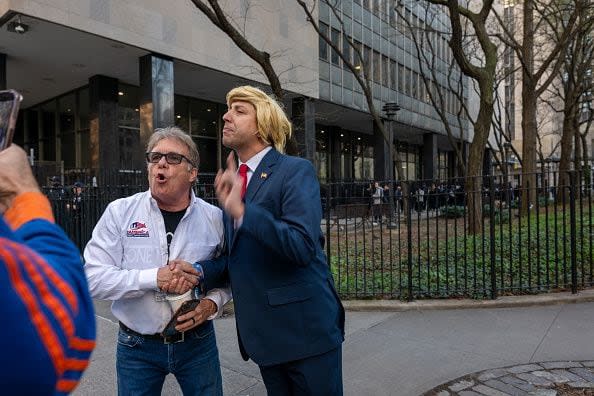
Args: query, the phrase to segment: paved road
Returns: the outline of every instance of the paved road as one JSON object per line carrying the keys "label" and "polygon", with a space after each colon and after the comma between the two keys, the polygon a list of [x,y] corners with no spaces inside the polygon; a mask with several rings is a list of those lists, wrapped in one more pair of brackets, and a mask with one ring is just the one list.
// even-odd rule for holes
{"label": "paved road", "polygon": [[[450,309],[446,310],[416,310],[404,312],[347,312],[347,334],[343,352],[343,368],[345,395],[419,395],[439,385],[473,372],[534,362],[561,361],[594,361],[594,302],[586,302],[515,308]],[[115,345],[117,325],[105,302],[97,302],[98,346],[92,357],[92,362],[74,395],[116,395],[115,378]],[[258,369],[252,362],[244,362],[239,355],[235,334],[234,318],[230,316],[215,321],[216,330],[221,360],[225,395],[265,395]],[[163,391],[163,395],[181,395],[174,378],[168,378]]]}

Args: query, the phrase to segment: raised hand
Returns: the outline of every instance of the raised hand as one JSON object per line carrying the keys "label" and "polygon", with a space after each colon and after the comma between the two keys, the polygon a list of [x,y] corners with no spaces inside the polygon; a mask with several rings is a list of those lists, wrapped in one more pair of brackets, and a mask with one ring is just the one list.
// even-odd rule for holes
{"label": "raised hand", "polygon": [[230,153],[227,159],[227,165],[225,170],[219,169],[214,184],[217,197],[220,204],[229,215],[235,219],[239,219],[243,216],[245,208],[241,197],[242,183],[242,179],[237,173],[237,168],[233,153]]}
{"label": "raised hand", "polygon": [[13,144],[4,150],[0,152],[0,211],[3,213],[12,204],[12,200],[18,195],[27,192],[40,192],[39,187],[32,173],[26,154],[22,148]]}

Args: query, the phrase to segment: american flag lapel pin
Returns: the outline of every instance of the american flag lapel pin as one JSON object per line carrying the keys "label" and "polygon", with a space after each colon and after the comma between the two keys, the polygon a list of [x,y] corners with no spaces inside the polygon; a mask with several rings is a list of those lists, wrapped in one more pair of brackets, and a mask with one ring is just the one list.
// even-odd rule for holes
{"label": "american flag lapel pin", "polygon": [[266,174],[268,173],[262,172],[260,176],[261,179],[266,179],[268,175]]}

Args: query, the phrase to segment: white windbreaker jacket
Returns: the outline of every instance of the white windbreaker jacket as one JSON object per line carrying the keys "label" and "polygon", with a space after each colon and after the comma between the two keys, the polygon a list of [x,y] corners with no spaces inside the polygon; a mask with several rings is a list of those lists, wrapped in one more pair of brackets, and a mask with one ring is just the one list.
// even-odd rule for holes
{"label": "white windbreaker jacket", "polygon": [[[125,198],[119,199],[109,204],[93,231],[91,239],[84,250],[85,270],[92,296],[100,299],[113,300],[112,309],[114,316],[133,330],[143,334],[154,334],[162,331],[172,316],[172,311],[167,301],[157,301],[157,272],[159,268],[166,265],[169,260],[180,259],[191,263],[216,257],[222,249],[224,242],[224,230],[221,210],[197,197],[192,193],[190,206],[178,225],[170,244],[168,257],[167,241],[164,220],[155,200],[151,197],[150,190]],[[205,297],[215,301],[219,314],[223,305],[231,299],[231,292],[229,288],[211,290]]]}

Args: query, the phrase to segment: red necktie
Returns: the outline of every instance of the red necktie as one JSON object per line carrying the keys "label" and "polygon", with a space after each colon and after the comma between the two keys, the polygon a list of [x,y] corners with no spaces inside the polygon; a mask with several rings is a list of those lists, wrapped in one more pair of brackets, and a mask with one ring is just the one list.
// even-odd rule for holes
{"label": "red necktie", "polygon": [[242,179],[242,183],[241,198],[243,199],[245,195],[247,187],[247,174],[249,167],[245,164],[241,164],[239,168],[239,175]]}

